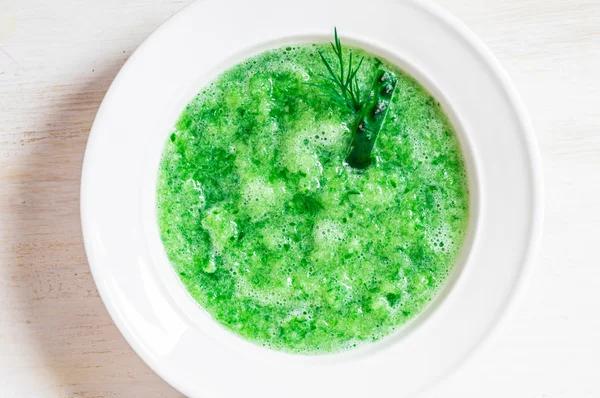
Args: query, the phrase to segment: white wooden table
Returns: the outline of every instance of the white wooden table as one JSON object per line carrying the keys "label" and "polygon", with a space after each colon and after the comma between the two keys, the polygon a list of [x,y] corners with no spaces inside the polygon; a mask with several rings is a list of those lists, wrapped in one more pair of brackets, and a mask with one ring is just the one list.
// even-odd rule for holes
{"label": "white wooden table", "polygon": [[[105,310],[90,275],[81,239],[78,196],[82,157],[92,120],[107,88],[126,59],[148,34],[190,0],[0,0],[0,397],[172,397],[181,396],[145,366],[120,335]],[[515,313],[491,345],[426,397],[499,397],[600,397],[600,0],[438,0],[480,36],[505,66],[526,103],[536,130],[544,162],[546,197],[545,227],[542,246],[534,276]]]}

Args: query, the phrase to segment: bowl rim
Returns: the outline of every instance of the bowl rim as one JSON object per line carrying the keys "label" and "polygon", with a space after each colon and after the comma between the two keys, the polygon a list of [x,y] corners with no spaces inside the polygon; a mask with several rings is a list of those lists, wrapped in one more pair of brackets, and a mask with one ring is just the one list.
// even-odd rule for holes
{"label": "bowl rim", "polygon": [[[514,104],[514,110],[524,133],[523,137],[530,162],[532,204],[531,225],[528,244],[521,267],[520,274],[496,321],[467,354],[462,358],[461,362],[471,357],[485,345],[489,344],[493,335],[497,334],[513,310],[518,299],[522,294],[533,270],[533,261],[540,242],[542,226],[543,204],[543,192],[541,159],[534,136],[534,131],[523,104],[513,85],[497,60],[478,38],[461,22],[430,0],[420,1],[410,0],[458,32],[462,37],[478,54],[492,71],[498,80],[510,103]],[[90,165],[90,153],[98,137],[100,129],[97,125],[103,117],[107,104],[111,102],[114,94],[113,88],[119,84],[141,52],[148,48],[151,40],[158,33],[166,30],[176,23],[178,16],[200,7],[206,2],[198,1],[185,7],[159,28],[147,39],[138,48],[123,67],[111,85],[100,107],[90,133],[82,170],[81,191],[81,215],[85,246],[93,276],[101,296],[111,316],[121,332],[129,343],[148,365],[172,385],[183,392],[189,392],[188,387],[182,385],[168,373],[162,371],[155,358],[146,351],[131,334],[127,326],[122,323],[121,317],[110,304],[109,294],[104,288],[98,269],[90,255],[95,249],[90,237],[93,233],[87,208],[88,189],[92,182],[87,178]],[[453,119],[452,123],[458,128]],[[421,83],[422,79],[416,79]],[[426,88],[431,92],[430,87]]]}

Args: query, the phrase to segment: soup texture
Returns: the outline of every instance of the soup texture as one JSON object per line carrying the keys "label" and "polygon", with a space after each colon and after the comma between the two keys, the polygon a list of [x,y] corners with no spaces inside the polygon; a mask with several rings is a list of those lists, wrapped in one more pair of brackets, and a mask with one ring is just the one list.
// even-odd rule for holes
{"label": "soup texture", "polygon": [[187,105],[165,145],[158,176],[157,199],[158,224],[167,256],[189,294],[217,321],[236,334],[263,346],[287,352],[309,354],[337,352],[385,337],[417,315],[433,299],[453,267],[465,236],[469,205],[467,177],[461,150],[452,126],[434,98],[412,78],[393,65],[355,47],[345,50],[356,58],[365,57],[356,79],[362,92],[368,92],[376,72],[382,68],[395,74],[399,80],[373,151],[373,164],[362,170],[351,168],[345,161],[357,116],[339,108],[313,86],[326,71],[318,51],[333,60],[329,45],[309,44],[272,49],[246,60],[218,76]]}

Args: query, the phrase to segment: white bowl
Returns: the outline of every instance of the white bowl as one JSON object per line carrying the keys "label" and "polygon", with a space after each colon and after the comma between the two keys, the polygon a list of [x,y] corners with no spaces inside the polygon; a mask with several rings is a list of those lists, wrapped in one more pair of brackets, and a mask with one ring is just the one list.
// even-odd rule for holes
{"label": "white bowl", "polygon": [[[81,190],[81,213],[86,250],[96,285],[113,319],[132,347],[158,374],[186,395],[197,397],[285,397],[329,396],[358,397],[383,395],[408,396],[430,386],[466,359],[490,334],[507,311],[529,270],[540,232],[542,208],[540,161],[530,125],[520,100],[495,59],[460,22],[427,1],[351,0],[284,2],[273,0],[211,0],[193,3],[164,24],[132,55],[113,83],[98,112],[86,149]],[[246,341],[219,326],[190,298],[169,263],[161,243],[156,220],[156,179],[160,156],[168,135],[186,104],[206,83],[237,62],[266,49],[292,43],[329,41],[333,27],[337,25],[344,41],[384,57],[410,73],[440,101],[457,130],[466,160],[471,190],[471,219],[467,240],[456,267],[434,302],[415,320],[387,338],[345,353],[316,356],[301,356],[267,350]]]}

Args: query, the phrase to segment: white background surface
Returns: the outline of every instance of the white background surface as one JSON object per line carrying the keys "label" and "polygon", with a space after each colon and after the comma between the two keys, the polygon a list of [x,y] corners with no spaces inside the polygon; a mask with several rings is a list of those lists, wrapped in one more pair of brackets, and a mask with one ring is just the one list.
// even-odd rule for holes
{"label": "white background surface", "polygon": [[[159,0],[0,0],[0,397],[174,397],[181,396],[150,371],[128,346],[107,316],[90,276],[80,234],[78,197],[81,162],[91,122],[109,84],[132,51],[155,28],[189,1]],[[462,19],[492,50],[508,72],[525,102],[536,130],[544,163],[546,200],[544,236],[534,275],[517,309],[491,345],[426,397],[430,398],[455,397],[600,397],[600,258],[599,254],[600,218],[600,0],[496,0],[438,0],[440,4]]]}

